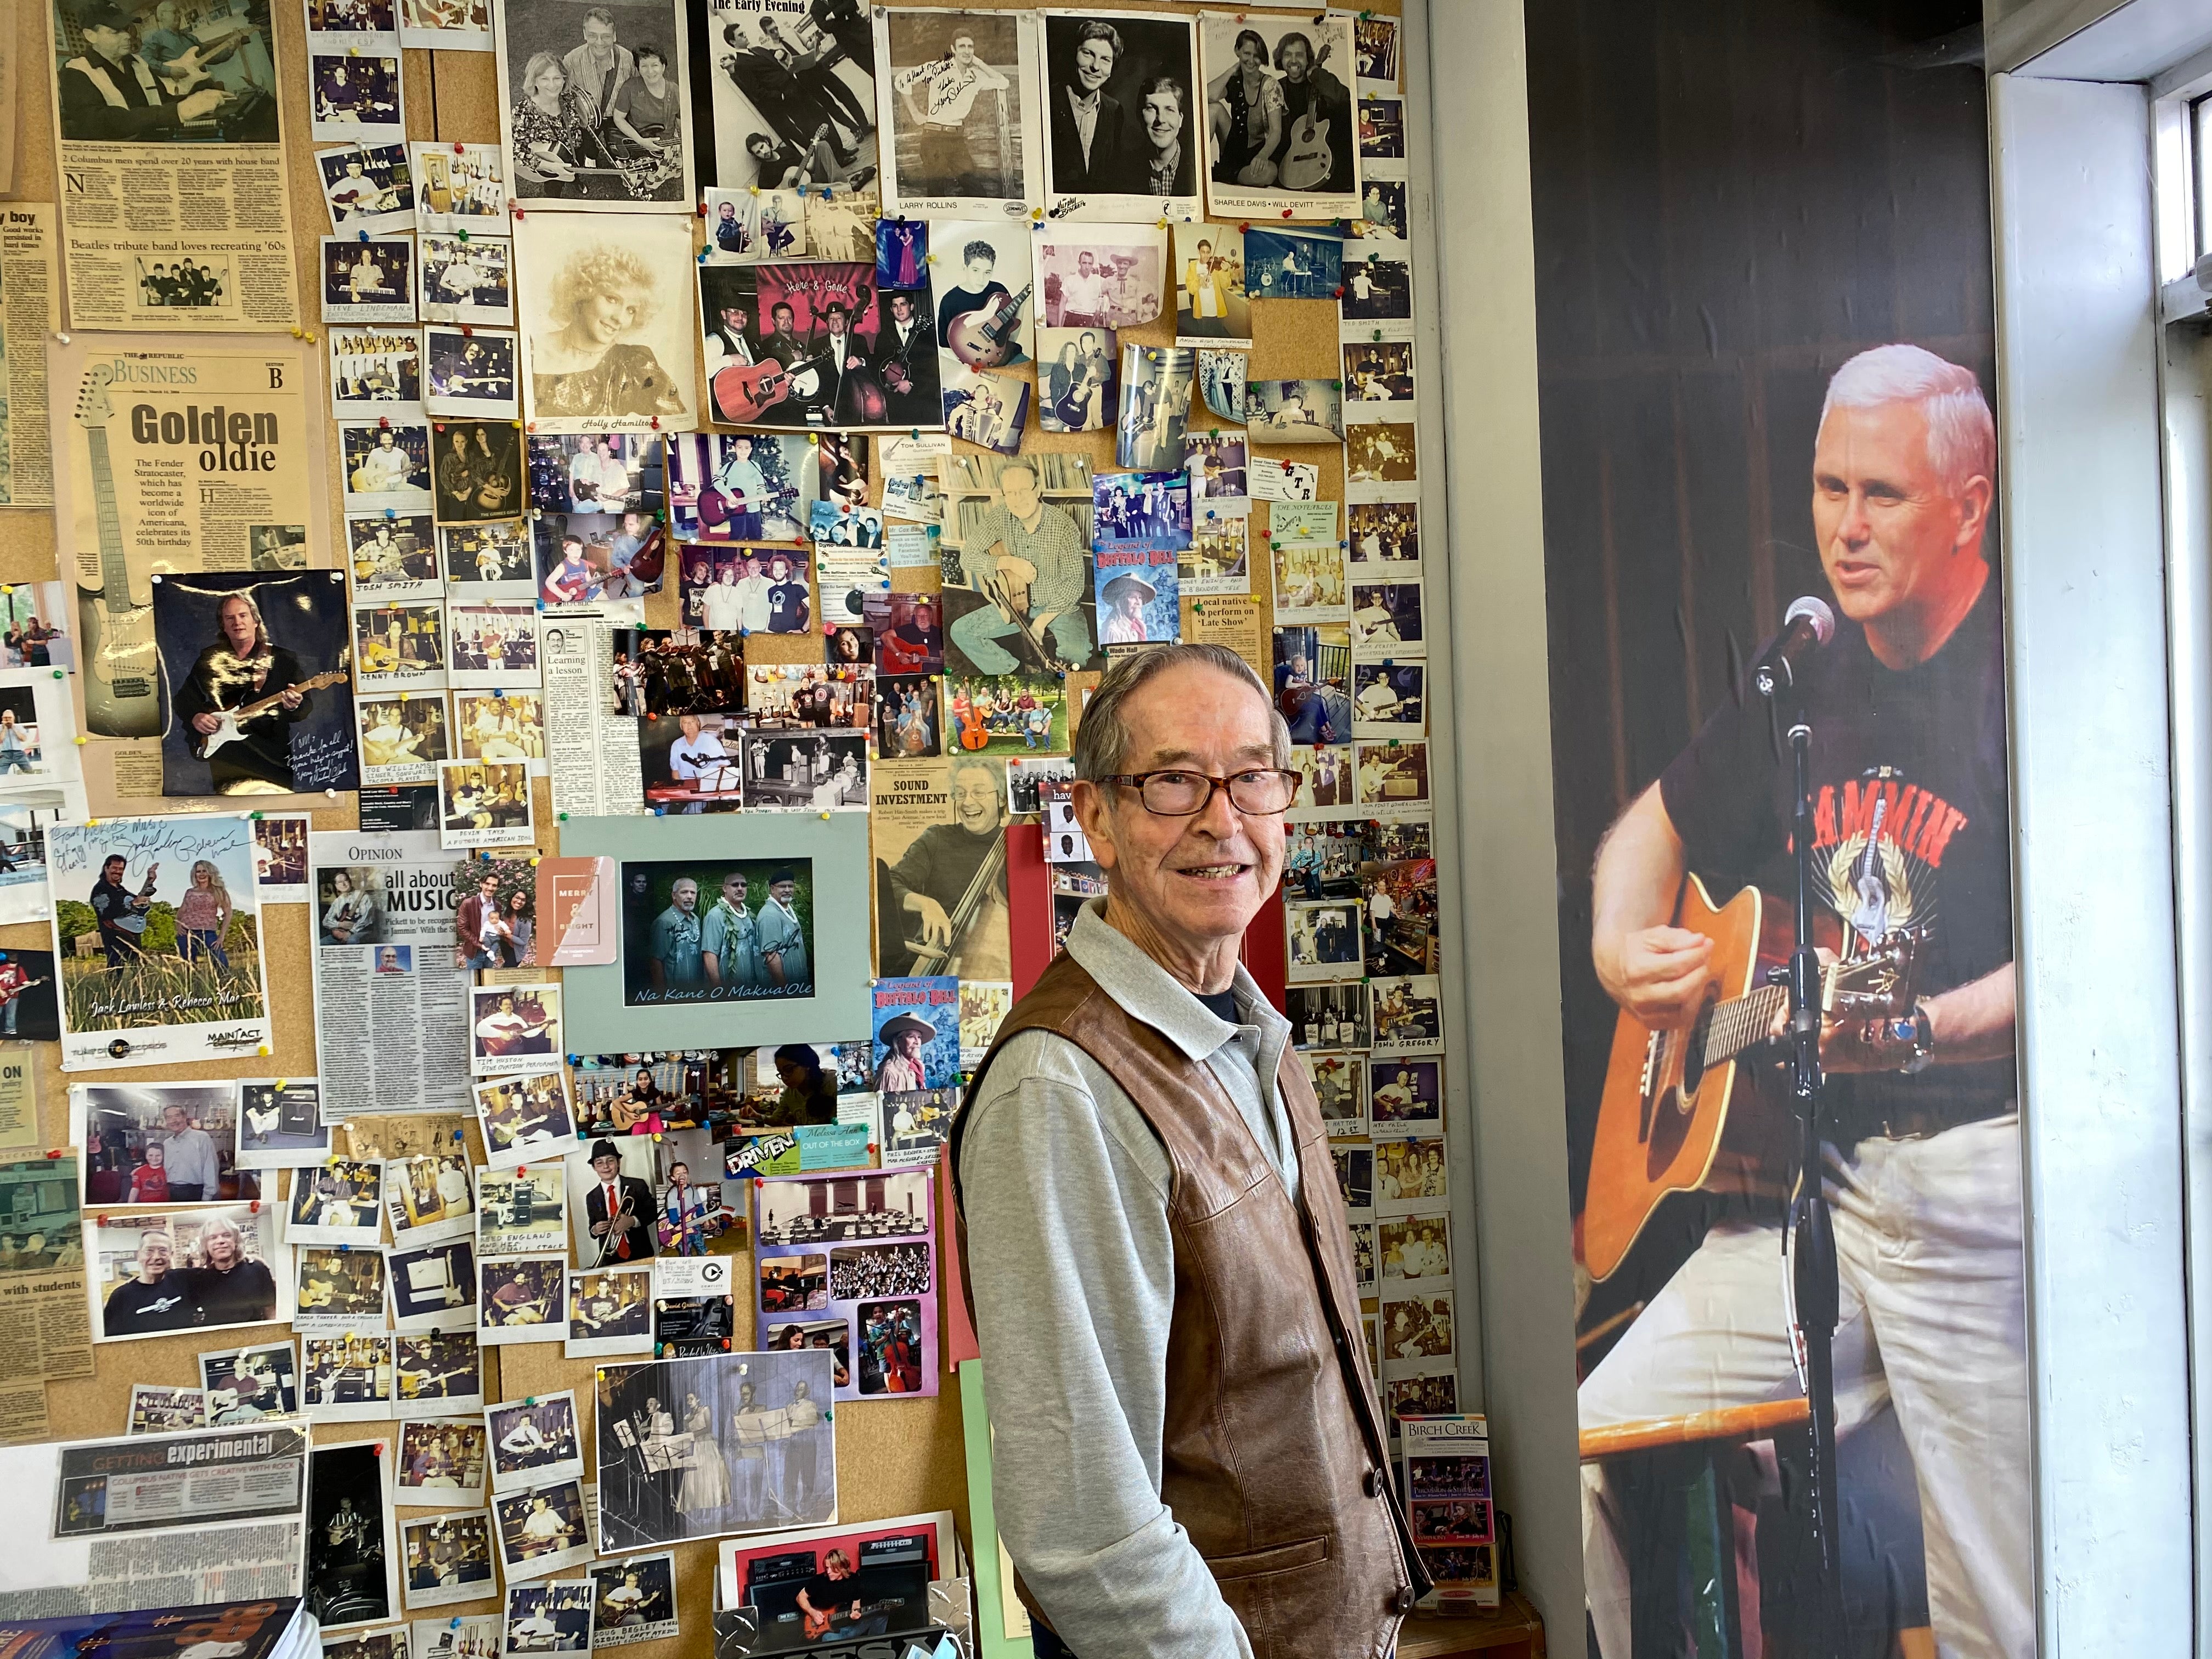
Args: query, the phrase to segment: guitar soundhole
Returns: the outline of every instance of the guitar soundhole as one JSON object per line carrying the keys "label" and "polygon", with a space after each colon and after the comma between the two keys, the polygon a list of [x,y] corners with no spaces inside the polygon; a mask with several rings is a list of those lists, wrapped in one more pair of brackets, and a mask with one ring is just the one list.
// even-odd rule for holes
{"label": "guitar soundhole", "polygon": [[1705,1067],[1705,1051],[1713,1013],[1718,1000],[1718,987],[1709,981],[1702,1006],[1686,1038],[1681,1091],[1684,1097],[1694,1097],[1701,1085]]}

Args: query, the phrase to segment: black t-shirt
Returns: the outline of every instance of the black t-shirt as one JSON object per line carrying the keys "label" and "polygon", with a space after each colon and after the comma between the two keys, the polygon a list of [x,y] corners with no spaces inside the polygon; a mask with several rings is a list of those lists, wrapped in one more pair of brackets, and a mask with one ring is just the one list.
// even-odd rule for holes
{"label": "black t-shirt", "polygon": [[[1993,574],[1978,603],[1936,656],[1907,672],[1887,669],[1873,654],[1860,626],[1839,620],[1836,636],[1798,678],[1804,715],[1813,727],[1809,769],[1814,812],[1814,902],[1853,945],[1889,929],[1926,927],[1914,988],[1923,998],[1973,981],[2013,959],[2006,727],[2000,596]],[[1791,892],[1790,829],[1795,798],[1786,724],[1748,684],[1716,714],[1661,777],[1662,799],[1683,842],[1688,867],[1705,879],[1717,904],[1754,881],[1778,896]],[[1946,1066],[1939,1062],[1920,1074],[1875,1073],[1835,1078],[1833,1101],[1864,1121],[1893,1108],[1988,1112],[2015,1094],[2011,1060]]]}
{"label": "black t-shirt", "polygon": [[105,1304],[103,1316],[104,1334],[111,1338],[190,1328],[197,1323],[198,1313],[183,1277],[170,1272],[149,1285],[133,1277],[112,1291]]}
{"label": "black t-shirt", "polygon": [[[186,1270],[191,1285],[209,1325],[228,1325],[266,1321],[275,1318],[277,1297],[273,1276],[267,1264],[256,1261],[240,1261],[225,1273],[210,1267]],[[165,1283],[179,1278],[173,1271]]]}
{"label": "black t-shirt", "polygon": [[835,1619],[842,1619],[860,1596],[858,1575],[850,1575],[842,1579],[834,1579],[824,1571],[811,1576],[801,1587],[807,1601],[817,1613],[828,1613]]}

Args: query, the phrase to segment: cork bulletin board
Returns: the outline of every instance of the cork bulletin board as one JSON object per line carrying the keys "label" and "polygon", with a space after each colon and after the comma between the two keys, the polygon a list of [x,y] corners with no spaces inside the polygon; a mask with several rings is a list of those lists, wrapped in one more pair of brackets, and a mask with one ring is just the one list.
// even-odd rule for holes
{"label": "cork bulletin board", "polygon": [[[930,1399],[839,1405],[835,1413],[840,1518],[847,1522],[942,1507],[955,1510],[965,1537],[968,1518],[959,1389],[949,1377]],[[312,1004],[312,908],[271,906],[263,922],[274,1042],[267,1057],[105,1073],[107,1081],[313,1076],[318,1069]],[[218,1339],[187,1334],[96,1347],[94,1376],[48,1388],[48,1438],[80,1438],[122,1433],[133,1383],[197,1385],[199,1352],[276,1331],[264,1328]],[[493,52],[405,52],[405,113],[409,139],[498,144],[500,100]],[[319,316],[315,247],[329,222],[309,143],[304,24],[298,0],[274,0],[301,315]],[[15,199],[52,202],[58,197],[49,77],[49,8],[40,0],[9,8],[7,49],[14,58]],[[1336,379],[1341,374],[1336,307],[1331,301],[1254,301],[1249,369],[1253,380]],[[589,1444],[592,1362],[562,1358],[559,1344],[485,1350],[486,1402],[574,1389]],[[1272,607],[1263,502],[1255,503],[1249,600],[1183,600],[1185,639],[1210,637],[1203,607],[1219,605],[1212,629],[1237,611],[1248,622],[1236,642],[1257,641],[1256,670],[1265,678]],[[46,510],[0,510],[0,582],[60,580],[53,515]],[[713,1544],[674,1546],[686,1645],[696,1651],[713,1601]],[[234,808],[236,804],[116,798],[110,759],[97,738],[85,747],[86,781],[96,815]],[[68,1083],[55,1045],[38,1045],[36,1064],[43,1144],[59,1149],[68,1139]],[[1255,441],[1250,453],[1319,465],[1318,500],[1341,503],[1346,497],[1342,447],[1335,444],[1273,446]],[[1023,453],[1081,452],[1099,472],[1115,471],[1115,433],[1051,434],[1030,422]],[[749,662],[821,662],[819,632],[746,640]],[[339,568],[343,534],[338,490],[332,486],[323,543],[311,548],[311,565]],[[1120,331],[1124,344],[1173,345],[1176,320],[1171,291],[1156,323]],[[676,626],[678,599],[673,558],[663,592],[647,602],[649,627]],[[558,832],[546,781],[536,781],[539,852],[556,853]],[[355,801],[342,794],[313,815],[319,831],[356,828]],[[0,948],[48,949],[46,923],[0,927]],[[384,1425],[318,1425],[319,1440],[374,1438]],[[737,1347],[752,1346],[749,1297],[738,1297]],[[893,572],[895,585],[934,587],[933,572]],[[439,1615],[497,1612],[495,1596],[438,1612]],[[1121,0],[1116,9],[1194,13],[1197,9]],[[823,973],[868,976],[870,963],[824,963]],[[641,1644],[640,1659],[673,1659],[674,1644]],[[336,426],[326,435],[328,477],[339,477]],[[880,500],[882,471],[870,456],[872,498]],[[474,1123],[468,1127],[471,1160],[484,1158]],[[1019,9],[1000,0],[970,0],[979,9]],[[1211,418],[1194,408],[1191,430],[1206,431]]]}

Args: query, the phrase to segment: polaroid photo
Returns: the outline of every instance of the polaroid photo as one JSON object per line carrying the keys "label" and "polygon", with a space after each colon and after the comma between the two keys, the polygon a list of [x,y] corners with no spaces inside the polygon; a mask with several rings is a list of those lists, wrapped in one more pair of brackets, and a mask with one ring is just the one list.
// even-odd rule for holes
{"label": "polaroid photo", "polygon": [[1176,556],[1180,592],[1192,598],[1249,595],[1251,584],[1246,517],[1242,515],[1220,519],[1201,518],[1189,546]]}
{"label": "polaroid photo", "polygon": [[965,213],[1004,215],[1041,203],[1042,176],[1039,124],[1030,106],[1039,92],[1036,21],[1031,14],[878,8],[872,12],[883,213],[939,217]]}
{"label": "polaroid photo", "polygon": [[469,1234],[476,1221],[469,1161],[465,1147],[458,1146],[451,1152],[423,1154],[387,1160],[384,1167],[384,1201],[392,1226],[394,1249],[412,1248]]}
{"label": "polaroid photo", "polygon": [[1116,426],[1116,465],[1126,471],[1158,471],[1181,470],[1195,376],[1195,352],[1190,348],[1124,345],[1121,368],[1122,399]]}
{"label": "polaroid photo", "polygon": [[1363,90],[1358,104],[1358,142],[1363,162],[1379,161],[1395,164],[1395,169],[1374,168],[1378,176],[1401,177],[1407,156],[1403,98],[1393,95],[1375,95]]}
{"label": "polaroid photo", "polygon": [[380,1249],[338,1246],[301,1246],[295,1250],[295,1332],[321,1334],[381,1326],[386,1304],[386,1261]]}
{"label": "polaroid photo", "polygon": [[477,330],[473,326],[431,324],[422,329],[427,372],[423,397],[424,407],[432,416],[518,417],[520,411],[517,336],[509,330]]}
{"label": "polaroid photo", "polygon": [[434,516],[441,526],[511,520],[524,512],[528,503],[520,424],[515,421],[488,420],[445,420],[434,424],[432,458]]}
{"label": "polaroid photo", "polygon": [[1449,1289],[1415,1295],[1386,1303],[1382,1310],[1378,1338],[1382,1360],[1395,1371],[1425,1361],[1455,1358],[1453,1293]]}
{"label": "polaroid photo", "polygon": [[1378,1280],[1376,1259],[1375,1225],[1373,1220],[1358,1220],[1347,1223],[1352,1242],[1356,1293],[1363,1298],[1373,1297],[1377,1294]]}
{"label": "polaroid photo", "polygon": [[1302,1051],[1328,1134],[1333,1139],[1363,1137],[1367,1134],[1365,1073],[1366,1059],[1361,1054],[1333,1052]]}
{"label": "polaroid photo", "polygon": [[494,1498],[492,1507],[498,1538],[501,1573],[511,1587],[515,1580],[539,1577],[588,1561],[594,1553],[586,1524],[586,1508],[580,1481],[572,1479],[533,1487]]}
{"label": "polaroid photo", "polygon": [[[439,1418],[477,1414],[483,1405],[482,1355],[472,1328],[399,1334],[396,1340],[397,1401],[402,1419]],[[471,1486],[480,1486],[482,1447],[478,1442],[478,1473]]]}
{"label": "polaroid photo", "polygon": [[288,1244],[344,1245],[374,1249],[381,1241],[381,1162],[334,1158],[314,1168],[295,1170],[285,1212],[285,1240]]}
{"label": "polaroid photo", "polygon": [[1358,769],[1356,803],[1364,817],[1429,816],[1432,809],[1426,740],[1391,740],[1385,742],[1362,741],[1354,745]]}
{"label": "polaroid photo", "polygon": [[[1056,221],[1193,222],[1202,216],[1200,132],[1207,122],[1197,70],[1194,32],[1189,17],[1124,13],[1091,14],[1048,10],[1041,13],[1042,94],[1049,109],[1043,167],[1048,216]],[[1075,112],[1080,106],[1091,112],[1087,124],[1079,126]]]}
{"label": "polaroid photo", "polygon": [[584,1470],[583,1455],[574,1391],[566,1390],[490,1406],[485,1409],[486,1439],[489,1449],[492,1492],[501,1495],[569,1479],[580,1479]]}
{"label": "polaroid photo", "polygon": [[1419,659],[1426,655],[1420,580],[1353,580],[1350,583],[1349,601],[1352,645],[1355,660],[1391,662],[1402,658]]}
{"label": "polaroid photo", "polygon": [[423,410],[422,349],[420,330],[413,325],[395,324],[360,328],[343,326],[331,328],[327,333],[332,414],[365,418],[419,419]]}
{"label": "polaroid photo", "polygon": [[[501,1619],[496,1613],[488,1615],[415,1622],[412,1626],[414,1659],[496,1659],[501,1635]],[[489,1513],[483,1518],[489,1534]]]}
{"label": "polaroid photo", "polygon": [[1445,1146],[1441,1136],[1378,1139],[1375,1142],[1376,1196],[1379,1215],[1407,1213],[1422,1202],[1447,1200]]}
{"label": "polaroid photo", "polygon": [[1443,1131],[1442,1059],[1402,1058],[1370,1061],[1368,1115],[1376,1134],[1386,1136]]}
{"label": "polaroid photo", "polygon": [[1364,183],[1362,199],[1362,220],[1354,231],[1362,236],[1375,236],[1403,243],[1408,236],[1408,183],[1405,180],[1370,177]]}
{"label": "polaroid photo", "polygon": [[1345,552],[1336,539],[1306,540],[1286,536],[1281,526],[1273,526],[1269,538],[1273,556],[1273,619],[1279,628],[1349,623],[1349,599]]}
{"label": "polaroid photo", "polygon": [[1350,11],[1314,14],[1206,12],[1198,15],[1200,72],[1208,88],[1221,82],[1211,106],[1226,108],[1226,122],[1202,124],[1208,214],[1216,219],[1273,218],[1286,213],[1293,220],[1342,220],[1358,216],[1360,174],[1352,94],[1339,74],[1356,61]]}
{"label": "polaroid photo", "polygon": [[588,1654],[594,1644],[592,1624],[599,1594],[596,1582],[588,1577],[577,1580],[509,1585],[507,1589],[501,1659],[514,1659],[515,1656],[554,1653]]}
{"label": "polaroid photo", "polygon": [[331,1154],[330,1130],[319,1121],[319,1084],[313,1079],[241,1080],[239,1085],[236,1166],[246,1170],[320,1165]]}
{"label": "polaroid photo", "polygon": [[239,1120],[234,1086],[229,1084],[130,1085],[75,1085],[70,1090],[70,1139],[86,1152],[77,1162],[82,1205],[108,1209],[259,1200],[263,1195],[259,1176],[238,1163]]}
{"label": "polaroid photo", "polygon": [[1370,982],[1374,1013],[1374,1053],[1376,1058],[1442,1054],[1443,1046],[1439,977],[1432,974],[1373,978]]}
{"label": "polaroid photo", "polygon": [[402,1334],[473,1330],[477,1322],[477,1294],[478,1281],[472,1237],[404,1249],[394,1246],[387,1254],[394,1327]]}
{"label": "polaroid photo", "polygon": [[[529,418],[541,432],[688,430],[699,423],[693,406],[700,340],[693,322],[694,255],[688,217],[641,212],[587,221],[557,213],[516,218],[513,229],[517,271],[516,301],[524,343],[525,399]],[[663,9],[673,9],[673,0],[656,0]]]}
{"label": "polaroid photo", "polygon": [[1390,662],[1356,662],[1352,668],[1353,737],[1367,738],[1418,738],[1425,734],[1425,666],[1420,663]]}
{"label": "polaroid photo", "polygon": [[[574,1150],[575,1133],[562,1070],[548,1060],[559,1053],[558,1043],[535,1059],[539,1068],[473,1085],[489,1164],[495,1168],[520,1167],[534,1158],[557,1158]],[[550,1030],[558,1035],[558,986],[482,987],[474,993],[482,1024],[494,1026],[493,1036],[478,1035],[478,1047],[517,1030],[516,1019],[525,1027],[546,1017],[542,992],[553,993]],[[525,1028],[520,1036],[507,1039],[535,1043],[544,1033],[532,1036]]]}
{"label": "polaroid photo", "polygon": [[455,732],[462,759],[500,763],[526,763],[532,776],[544,775],[546,757],[543,700],[538,692],[503,690],[490,692],[456,692],[453,696]]}
{"label": "polaroid photo", "polygon": [[1310,463],[1288,462],[1255,456],[1250,461],[1249,481],[1252,499],[1275,501],[1314,501],[1318,495],[1319,467]]}
{"label": "polaroid photo", "polygon": [[400,54],[388,37],[367,51],[352,46],[309,50],[308,61],[312,118],[310,136],[315,142],[403,147],[405,140]]}
{"label": "polaroid photo", "polygon": [[270,1417],[295,1415],[300,1409],[297,1362],[292,1341],[287,1340],[237,1350],[200,1353],[198,1357],[204,1413],[208,1426],[229,1426]]}
{"label": "polaroid photo", "polygon": [[[471,988],[471,1073],[480,1078],[557,1069],[562,1052],[562,985],[557,982],[536,981]],[[495,1164],[516,1161],[510,1154],[528,1148],[556,1128],[559,1139],[574,1139],[563,1085],[556,1070],[551,1094],[533,1091],[529,1097],[530,1115],[512,1121],[496,1121],[486,1113],[485,1137]],[[486,1111],[480,1090],[477,1103],[480,1115]]]}
{"label": "polaroid photo", "polygon": [[305,1413],[311,1421],[358,1421],[394,1417],[392,1335],[380,1329],[361,1329],[325,1335],[308,1334],[301,1337],[301,1394]]}
{"label": "polaroid photo", "polygon": [[502,145],[514,163],[509,199],[519,207],[553,209],[552,222],[583,213],[627,211],[669,217],[685,216],[697,198],[686,131],[691,125],[685,15],[679,0],[611,0],[586,9],[520,1],[499,8],[495,20]]}
{"label": "polaroid photo", "polygon": [[[490,0],[398,0],[400,42],[404,47],[438,50],[492,52],[495,47],[490,33]],[[415,1659],[428,1659],[418,1642]]]}
{"label": "polaroid photo", "polygon": [[592,1647],[605,1648],[677,1637],[679,1632],[672,1553],[664,1552],[593,1562],[589,1571],[596,1598],[592,1630]]}
{"label": "polaroid photo", "polygon": [[799,189],[708,187],[702,192],[706,263],[736,264],[800,258],[805,246],[805,199]]}
{"label": "polaroid photo", "polygon": [[487,234],[424,233],[420,238],[420,303],[425,321],[473,325],[512,325],[515,323],[512,244],[508,238]]}
{"label": "polaroid photo", "polygon": [[567,1326],[566,1285],[566,1251],[555,1255],[478,1261],[479,1310],[478,1340],[487,1346],[551,1342],[564,1340]]}
{"label": "polaroid photo", "polygon": [[438,807],[441,848],[450,851],[494,848],[526,848],[535,842],[534,811],[528,764],[522,761],[446,760],[437,763]]}
{"label": "polaroid photo", "polygon": [[344,507],[349,513],[393,509],[402,512],[428,507],[431,501],[430,432],[426,423],[417,420],[395,421],[387,418],[377,422],[338,422]]}
{"label": "polaroid photo", "polygon": [[312,896],[307,880],[307,838],[311,820],[308,814],[264,813],[252,820],[255,845],[255,887],[260,903],[310,902]]}
{"label": "polaroid photo", "polygon": [[450,594],[465,601],[532,599],[536,586],[532,543],[526,520],[517,519],[461,526],[441,526],[439,534],[441,560]]}
{"label": "polaroid photo", "polygon": [[1375,337],[1403,339],[1410,334],[1413,305],[1410,259],[1402,253],[1403,244],[1385,244],[1376,239],[1363,238],[1356,256],[1346,258],[1339,307],[1342,325],[1358,325],[1372,341]]}
{"label": "polaroid photo", "polygon": [[1418,503],[1409,501],[1352,502],[1347,507],[1349,559],[1356,575],[1376,575],[1392,571],[1418,576],[1420,560]]}
{"label": "polaroid photo", "polygon": [[416,185],[418,228],[422,232],[451,234],[464,231],[503,237],[509,221],[504,153],[498,144],[436,143],[415,143],[409,149]]}
{"label": "polaroid photo", "polygon": [[1355,20],[1356,76],[1364,93],[1376,84],[1395,88],[1399,82],[1400,19],[1364,13]]}
{"label": "polaroid photo", "polygon": [[[481,1502],[484,1497],[488,1459],[485,1431],[481,1422],[428,1419],[404,1421],[399,1429],[395,1503],[401,1507],[430,1507],[471,1500]],[[404,1338],[401,1346],[428,1339]]]}
{"label": "polaroid photo", "polygon": [[207,1427],[204,1390],[200,1389],[133,1383],[125,1431],[126,1435],[165,1434]]}
{"label": "polaroid photo", "polygon": [[462,689],[532,688],[541,683],[539,624],[537,608],[528,604],[471,599],[450,600],[447,609],[447,680],[453,687]]}
{"label": "polaroid photo", "polygon": [[537,1253],[563,1247],[565,1182],[562,1164],[550,1159],[535,1166],[513,1169],[479,1168],[477,1171],[477,1249],[484,1258]]}
{"label": "polaroid photo", "polygon": [[412,323],[416,316],[418,296],[416,243],[412,237],[402,235],[377,238],[325,237],[321,241],[321,319],[325,322],[359,325],[382,323]]}
{"label": "polaroid photo", "polygon": [[1361,918],[1357,906],[1336,901],[1314,902],[1292,900],[1286,903],[1288,937],[1288,977],[1294,982],[1358,976],[1361,971]]}
{"label": "polaroid photo", "polygon": [[1424,1291],[1432,1287],[1422,1281],[1449,1281],[1452,1272],[1449,1218],[1441,1206],[1431,1206],[1425,1212],[1376,1219],[1376,1242],[1382,1279],[1386,1287],[1395,1282],[1421,1284]]}
{"label": "polaroid photo", "polygon": [[397,143],[319,151],[314,158],[334,231],[343,237],[356,237],[364,230],[374,234],[401,232],[414,228],[417,209],[416,190],[406,146]]}
{"label": "polaroid photo", "polygon": [[[489,1516],[480,1509],[405,1520],[398,1527],[404,1558],[404,1604],[409,1611],[481,1600],[496,1593]],[[416,1659],[494,1659],[495,1642],[499,1620],[489,1618],[416,1622]]]}
{"label": "polaroid photo", "polygon": [[355,670],[366,691],[435,689],[445,684],[445,604],[434,599],[420,601],[386,601],[356,605],[354,608]]}
{"label": "polaroid photo", "polygon": [[356,592],[365,599],[436,598],[441,591],[434,524],[428,509],[422,508],[404,513],[389,509],[348,515],[344,525]]}
{"label": "polaroid photo", "polygon": [[569,1273],[569,1327],[563,1355],[568,1358],[650,1355],[653,1346],[650,1263],[630,1267],[612,1267]]}
{"label": "polaroid photo", "polygon": [[1373,1149],[1363,1144],[1353,1146],[1332,1146],[1329,1150],[1334,1166],[1340,1195],[1348,1219],[1371,1219],[1374,1211],[1373,1182]]}
{"label": "polaroid photo", "polygon": [[365,784],[404,784],[434,782],[437,764],[451,757],[445,697],[441,692],[368,696],[357,699],[358,742]]}
{"label": "polaroid photo", "polygon": [[1356,805],[1352,756],[1349,748],[1331,744],[1317,745],[1293,744],[1291,767],[1299,779],[1292,804],[1285,816],[1292,823],[1340,823],[1366,816]]}
{"label": "polaroid photo", "polygon": [[392,1503],[393,1473],[391,1442],[379,1441],[313,1444],[309,1455],[303,1603],[326,1634],[386,1623],[398,1616],[402,1607]]}
{"label": "polaroid photo", "polygon": [[1248,386],[1247,420],[1251,440],[1277,444],[1339,443],[1344,425],[1340,382],[1322,380],[1252,380]]}

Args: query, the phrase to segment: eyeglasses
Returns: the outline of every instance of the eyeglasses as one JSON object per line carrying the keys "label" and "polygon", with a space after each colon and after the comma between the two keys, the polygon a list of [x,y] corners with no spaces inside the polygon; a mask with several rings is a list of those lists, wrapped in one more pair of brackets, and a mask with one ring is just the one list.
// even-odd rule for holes
{"label": "eyeglasses", "polygon": [[1160,770],[1140,775],[1118,775],[1098,780],[1103,783],[1121,785],[1138,789],[1144,809],[1156,816],[1195,816],[1208,808],[1216,791],[1225,791],[1234,809],[1249,816],[1271,816],[1285,811],[1296,793],[1297,775],[1277,769],[1260,769],[1221,777],[1182,769]]}

